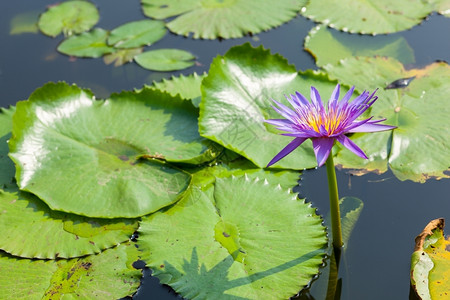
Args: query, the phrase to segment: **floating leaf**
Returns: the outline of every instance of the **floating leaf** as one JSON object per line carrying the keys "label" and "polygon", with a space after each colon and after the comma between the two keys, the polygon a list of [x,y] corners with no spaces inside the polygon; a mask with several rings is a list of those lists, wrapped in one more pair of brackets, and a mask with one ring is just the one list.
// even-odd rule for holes
{"label": "floating leaf", "polygon": [[[404,38],[386,35],[384,36],[367,36],[343,34],[330,29],[325,26],[321,25],[312,29],[305,39],[305,49],[311,53],[316,59],[316,63],[319,67],[328,64],[337,64],[341,59],[354,56],[387,56],[395,58],[406,64],[415,63],[414,53],[412,49]],[[333,48],[333,52],[328,50]]]}
{"label": "floating leaf", "polygon": [[2,211],[0,221],[0,229],[3,233],[0,237],[0,249],[17,256],[32,258],[66,258],[82,256],[89,254],[94,254],[128,240],[137,228],[137,221],[126,219],[90,219],[72,214],[68,214],[50,210],[42,201],[30,194],[16,191],[11,193],[0,190],[0,211]]}
{"label": "floating leaf", "polygon": [[186,198],[165,212],[158,212],[144,218],[141,224],[139,239],[139,247],[143,252],[143,258],[163,284],[168,284],[184,297],[190,299],[264,299],[275,298],[286,299],[295,294],[310,281],[317,272],[325,253],[326,238],[321,220],[310,205],[306,204],[295,195],[263,180],[251,180],[244,176],[234,178],[217,178],[213,186],[203,192],[194,187]]}
{"label": "floating leaf", "polygon": [[450,294],[450,250],[450,239],[444,237],[443,231],[444,229],[444,219],[435,219],[428,224],[420,235],[415,238],[415,250],[411,258],[411,284],[419,299],[427,300],[436,299],[447,299]]}
{"label": "floating leaf", "polygon": [[38,11],[30,11],[28,12],[20,13],[16,15],[11,19],[10,24],[10,35],[17,35],[25,33],[37,33],[39,30],[37,25],[38,17],[40,12]]}
{"label": "floating leaf", "polygon": [[182,0],[175,1],[170,0],[141,0],[144,14],[152,18],[163,19],[170,17],[179,16],[165,25],[172,31],[177,34],[187,36],[192,32],[195,39],[236,38],[241,37],[248,33],[255,34],[272,28],[280,25],[294,18],[303,4],[307,2],[303,0],[281,0],[277,1],[275,6],[273,1],[269,0]]}
{"label": "floating leaf", "polygon": [[375,118],[383,117],[387,118],[386,124],[398,126],[393,132],[386,132],[356,135],[352,140],[362,148],[369,157],[368,161],[353,158],[344,152],[338,153],[337,163],[349,168],[365,168],[368,164],[370,169],[375,168],[384,173],[388,163],[395,175],[401,180],[409,179],[422,182],[431,177],[449,177],[450,156],[448,155],[450,130],[450,108],[444,100],[450,92],[450,67],[445,63],[434,63],[423,69],[417,69],[405,70],[401,63],[391,58],[374,58],[361,57],[344,59],[337,65],[329,65],[325,66],[329,74],[347,84],[353,83],[359,89],[372,89],[385,87],[394,81],[401,79],[415,77],[406,87],[396,89],[382,90],[377,91],[379,99],[372,109],[371,115]]}
{"label": "floating leaf", "polygon": [[206,74],[199,75],[195,72],[187,76],[182,75],[182,74],[178,77],[172,76],[170,80],[163,79],[162,81],[158,82],[153,82],[153,86],[158,89],[169,93],[173,96],[179,95],[182,99],[189,99],[193,101],[194,106],[198,107],[201,100],[201,83]]}
{"label": "floating leaf", "polygon": [[62,31],[65,36],[69,36],[73,34],[78,34],[91,29],[99,20],[99,14],[95,5],[87,1],[68,1],[55,5],[51,6],[47,11],[40,16],[38,24],[40,30],[45,34],[49,36],[54,37],[59,35]]}
{"label": "floating leaf", "polygon": [[12,122],[12,116],[15,111],[15,107],[12,107],[9,109],[0,108],[0,188],[2,187],[6,188],[10,186],[16,186],[13,182],[14,176],[14,164],[8,156],[9,149],[7,142],[11,138]]}
{"label": "floating leaf", "polygon": [[110,64],[114,62],[114,66],[117,67],[129,62],[133,60],[135,56],[139,55],[143,50],[143,48],[132,48],[130,49],[119,49],[114,52],[110,54],[106,54],[103,58],[105,63]]}
{"label": "floating leaf", "polygon": [[114,52],[114,48],[105,44],[109,33],[103,29],[97,28],[89,32],[82,33],[81,35],[75,36],[70,37],[62,42],[57,49],[60,52],[70,56],[85,57],[90,57],[94,58],[99,57],[106,54]]}
{"label": "floating leaf", "polygon": [[[264,119],[275,119],[280,117],[271,107],[273,99],[286,103],[284,95],[298,91],[308,96],[312,84],[324,95],[331,95],[336,83],[332,81],[323,73],[308,71],[298,74],[294,66],[288,64],[286,60],[277,54],[273,55],[261,47],[255,49],[246,44],[229,49],[225,56],[219,56],[214,59],[207,77],[202,81],[202,100],[200,104],[200,111],[199,126],[200,134],[245,157],[250,160],[259,167],[265,167],[273,157],[285,147],[293,138],[283,136],[272,126],[264,123]],[[309,140],[295,150],[294,154],[286,157],[274,165],[280,168],[299,169],[315,167],[317,164],[311,143]]]}
{"label": "floating leaf", "polygon": [[183,50],[175,49],[159,49],[155,50],[147,51],[135,57],[135,61],[142,67],[150,70],[159,71],[171,71],[184,69],[190,67],[195,63],[192,60],[196,58],[191,53]]}
{"label": "floating leaf", "polygon": [[10,155],[17,165],[16,178],[21,189],[35,194],[49,205],[53,209],[93,217],[138,217],[155,211],[176,201],[190,181],[190,175],[168,165],[165,161],[199,164],[213,159],[217,154],[214,144],[200,137],[198,133],[197,122],[198,111],[191,103],[155,90],[145,89],[140,92],[124,92],[112,95],[110,100],[96,101],[90,92],[64,83],[49,83],[33,93],[28,101],[19,102],[13,120],[13,137],[10,142]]}
{"label": "floating leaf", "polygon": [[112,30],[108,39],[108,44],[117,48],[135,48],[147,45],[150,45],[161,39],[166,33],[165,25],[163,21],[147,20],[136,21],[127,23]]}
{"label": "floating leaf", "polygon": [[333,28],[353,33],[372,34],[380,34],[397,32],[408,29],[422,22],[423,19],[433,11],[433,6],[425,1],[417,0],[399,0],[395,1],[387,0],[375,0],[359,1],[345,0],[341,1],[327,0],[316,0],[307,2],[309,3],[301,10],[302,15]]}
{"label": "floating leaf", "polygon": [[91,255],[86,257],[68,260],[47,261],[15,258],[0,251],[0,293],[11,299],[60,299],[64,298],[91,299],[116,299],[132,295],[136,292],[142,272],[133,268],[131,264],[138,259],[138,251],[133,244],[121,244],[113,249],[109,249],[97,255]]}

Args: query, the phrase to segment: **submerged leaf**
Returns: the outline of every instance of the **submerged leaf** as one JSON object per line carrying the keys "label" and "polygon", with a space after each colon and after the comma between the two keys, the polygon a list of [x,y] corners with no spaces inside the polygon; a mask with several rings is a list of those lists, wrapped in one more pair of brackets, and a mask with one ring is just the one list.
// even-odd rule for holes
{"label": "submerged leaf", "polygon": [[433,11],[433,6],[428,1],[414,0],[398,0],[394,1],[388,0],[371,0],[361,1],[345,0],[341,1],[327,0],[315,0],[310,2],[301,10],[302,15],[316,21],[337,29],[353,33],[372,34],[380,34],[397,32],[408,29],[422,22],[423,19]]}
{"label": "submerged leaf", "polygon": [[51,261],[35,260],[16,258],[0,251],[0,293],[11,299],[64,299],[68,298],[87,299],[117,299],[134,294],[138,288],[141,275],[141,271],[134,269],[132,263],[138,260],[138,251],[133,244],[128,243],[120,245],[113,249],[109,249],[99,254],[76,259]]}
{"label": "submerged leaf", "polygon": [[58,46],[57,50],[62,53],[70,56],[85,57],[90,57],[95,58],[110,53],[114,51],[113,47],[107,45],[106,41],[109,33],[103,29],[97,28],[89,32],[83,33],[77,36],[73,36],[65,40]]}
{"label": "submerged leaf", "polygon": [[195,39],[236,38],[241,37],[248,33],[254,34],[279,26],[295,17],[299,11],[301,7],[306,1],[302,0],[278,0],[275,6],[273,1],[268,0],[168,0],[141,0],[143,11],[145,15],[153,18],[160,19],[177,16],[174,20],[170,21],[167,26],[171,31],[177,34],[187,36],[192,32]]}
{"label": "submerged leaf", "polygon": [[35,194],[44,201],[53,209],[93,217],[137,217],[153,212],[176,201],[189,183],[190,175],[167,164],[166,161],[193,164],[198,164],[212,160],[218,154],[213,143],[199,136],[197,125],[198,111],[191,103],[158,91],[145,89],[140,92],[124,92],[112,95],[110,100],[96,101],[90,92],[64,83],[49,83],[34,92],[28,101],[19,102],[13,121],[13,137],[10,142],[10,155],[17,165],[16,178],[21,189]]}
{"label": "submerged leaf", "polygon": [[131,62],[134,58],[136,56],[143,52],[143,48],[132,48],[130,49],[119,49],[114,52],[110,54],[106,54],[103,58],[106,64],[110,64],[114,62],[114,66],[117,67],[125,64],[126,63]]}
{"label": "submerged leaf", "polygon": [[156,50],[147,51],[135,57],[135,61],[142,67],[150,70],[161,71],[168,71],[179,70],[187,68],[194,65],[193,59],[196,58],[191,53],[183,50],[175,49],[160,49]]}
{"label": "submerged leaf", "polygon": [[234,178],[217,178],[213,186],[202,190],[198,187],[193,187],[184,199],[166,211],[156,213],[144,218],[141,224],[139,239],[139,247],[143,252],[143,258],[163,284],[170,285],[185,298],[208,299],[261,299],[276,298],[285,299],[295,294],[310,281],[317,272],[325,253],[326,237],[321,221],[311,206],[298,199],[296,195],[282,189],[262,178],[251,180],[245,176]]}
{"label": "submerged leaf", "polygon": [[10,35],[17,35],[25,33],[37,33],[39,30],[37,25],[38,17],[40,12],[38,11],[30,11],[28,12],[20,13],[16,15],[11,19],[10,24]]}
{"label": "submerged leaf", "polygon": [[45,34],[54,37],[59,35],[62,31],[65,36],[69,36],[73,34],[79,34],[92,28],[99,20],[99,14],[95,5],[87,1],[80,1],[74,0],[72,1],[68,1],[49,7],[49,9],[40,16],[38,25],[40,30]]}
{"label": "submerged leaf", "polygon": [[[406,64],[415,63],[414,53],[412,49],[408,44],[405,38],[386,35],[380,36],[371,36],[353,35],[347,34],[330,29],[323,25],[319,25],[311,30],[305,40],[304,48],[316,58],[316,63],[319,67],[328,64],[336,64],[342,59],[354,56],[387,56],[395,58]],[[333,48],[333,51],[328,50]]]}
{"label": "submerged leaf", "polygon": [[420,235],[415,238],[416,243],[415,250],[411,258],[411,284],[418,297],[423,300],[440,299],[447,299],[450,294],[450,240],[445,238],[443,233],[444,227],[444,219],[435,219],[428,224]]}

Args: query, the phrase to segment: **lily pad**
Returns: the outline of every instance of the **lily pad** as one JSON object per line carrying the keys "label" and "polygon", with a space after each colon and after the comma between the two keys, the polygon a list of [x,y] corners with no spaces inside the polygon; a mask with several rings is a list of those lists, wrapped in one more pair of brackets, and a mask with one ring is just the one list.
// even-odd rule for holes
{"label": "lily pad", "polygon": [[34,92],[28,101],[19,102],[13,120],[13,137],[10,141],[10,156],[16,164],[16,178],[21,189],[35,194],[44,201],[53,209],[93,217],[138,217],[155,211],[176,201],[190,181],[190,175],[167,164],[166,161],[193,164],[197,164],[211,160],[217,155],[214,144],[200,137],[197,128],[197,120],[198,110],[190,103],[155,90],[145,89],[140,92],[124,92],[112,95],[110,100],[96,101],[90,91],[62,83],[49,83]]}
{"label": "lily pad", "polygon": [[163,21],[149,20],[142,20],[138,21],[130,22],[120,26],[113,30],[111,32],[108,39],[108,44],[117,48],[135,48],[147,45],[150,45],[161,39],[166,33],[165,25]]}
{"label": "lily pad", "polygon": [[103,29],[97,28],[91,31],[83,33],[79,35],[70,37],[65,40],[58,46],[57,50],[62,53],[71,56],[96,58],[115,51],[113,47],[107,45],[106,41],[108,37],[109,33]]}
{"label": "lily pad", "polygon": [[11,186],[15,186],[13,181],[15,172],[14,165],[8,155],[9,150],[7,142],[11,138],[12,124],[12,116],[15,111],[15,106],[8,109],[0,108],[0,171],[0,187],[6,188]]}
{"label": "lily pad", "polygon": [[375,0],[359,1],[345,0],[341,1],[327,0],[308,1],[308,4],[301,10],[301,14],[315,21],[336,29],[353,33],[370,34],[383,34],[396,32],[405,30],[421,23],[423,19],[433,11],[433,6],[426,1],[416,0],[399,0],[395,1],[387,0]]}
{"label": "lily pad", "polygon": [[366,164],[384,173],[388,165],[400,180],[412,180],[422,182],[431,177],[449,177],[450,156],[448,155],[450,130],[450,108],[444,100],[450,92],[450,66],[445,63],[434,63],[423,69],[417,69],[405,70],[402,64],[392,58],[376,58],[360,57],[343,59],[338,65],[329,65],[325,66],[330,76],[337,78],[343,83],[356,85],[359,89],[372,89],[393,86],[392,82],[404,82],[406,77],[407,86],[401,85],[394,89],[380,89],[377,93],[379,99],[372,109],[371,114],[376,118],[382,117],[387,118],[386,124],[398,126],[393,132],[386,132],[356,135],[352,140],[362,148],[370,158],[366,161],[358,160],[343,152],[338,153],[336,162],[347,168],[365,168]]}
{"label": "lily pad", "polygon": [[173,76],[169,80],[165,79],[159,82],[153,82],[152,86],[160,90],[167,92],[173,96],[179,96],[184,99],[190,99],[194,105],[194,106],[198,107],[201,100],[201,84],[202,80],[206,77],[206,73],[199,75],[195,72],[187,76],[181,75],[177,77]]}
{"label": "lily pad", "polygon": [[157,71],[167,71],[182,70],[194,65],[194,61],[191,61],[196,58],[189,52],[183,50],[175,49],[160,49],[156,50],[147,51],[135,57],[135,61],[142,67],[146,69]]}
{"label": "lily pad", "polygon": [[139,247],[143,252],[142,258],[153,271],[153,275],[159,278],[161,283],[170,285],[186,299],[264,299],[275,298],[286,299],[295,294],[310,281],[317,272],[325,253],[326,237],[320,218],[315,214],[315,209],[292,193],[262,179],[250,180],[247,176],[229,178],[217,178],[213,186],[203,191],[195,187],[189,195],[166,212],[158,212],[142,219],[140,230]]}
{"label": "lily pad", "polygon": [[370,36],[353,35],[341,33],[322,25],[319,25],[312,29],[305,39],[305,49],[313,55],[316,59],[316,63],[319,67],[328,64],[337,64],[341,59],[354,56],[387,56],[395,58],[405,64],[415,63],[414,53],[412,49],[404,38],[389,35],[377,36],[376,37]]}
{"label": "lily pad", "polygon": [[45,34],[49,36],[54,37],[58,35],[62,32],[65,36],[69,36],[73,34],[79,34],[92,28],[99,20],[99,14],[95,5],[87,1],[67,1],[49,7],[49,9],[40,16],[38,24],[40,30]]}
{"label": "lily pad", "polygon": [[114,62],[114,66],[117,67],[125,64],[132,61],[133,60],[135,56],[139,55],[143,50],[143,48],[133,48],[129,49],[118,49],[114,52],[113,53],[104,55],[103,59],[106,64],[110,64]]}
{"label": "lily pad", "polygon": [[425,227],[423,231],[415,240],[415,250],[411,258],[411,284],[418,297],[423,300],[440,299],[446,299],[449,297],[450,283],[450,240],[444,237],[444,219],[437,219],[432,221]]}
{"label": "lily pad", "polygon": [[[219,56],[214,59],[207,76],[202,83],[202,100],[200,104],[200,111],[199,126],[200,134],[245,157],[259,167],[265,167],[275,155],[291,142],[291,137],[283,136],[272,126],[263,122],[267,119],[275,119],[279,117],[272,107],[272,99],[287,103],[283,96],[297,91],[309,96],[310,86],[315,86],[325,98],[330,95],[337,83],[330,80],[326,74],[312,71],[297,72],[294,66],[290,65],[284,58],[277,54],[273,55],[262,47],[252,48],[248,43],[231,49],[223,56]],[[311,168],[317,165],[311,143],[309,139],[291,154],[273,166],[280,168],[296,169]]]}
{"label": "lily pad", "polygon": [[0,251],[0,293],[12,299],[60,299],[64,298],[91,299],[118,299],[123,297],[130,296],[136,292],[141,276],[141,271],[134,269],[131,264],[138,259],[138,251],[133,244],[127,243],[105,251],[100,254],[69,260],[35,260],[16,258]]}
{"label": "lily pad", "polygon": [[0,249],[1,249],[15,256],[31,258],[43,258],[48,259],[77,257],[96,253],[128,240],[137,228],[137,221],[128,219],[92,219],[75,215],[50,210],[43,202],[36,197],[28,193],[16,191],[12,193],[0,190],[0,208],[2,212],[0,220],[0,229],[3,233],[0,237]]}
{"label": "lily pad", "polygon": [[170,0],[142,0],[142,8],[145,15],[152,18],[161,19],[172,17],[177,17],[165,25],[172,31],[177,34],[187,36],[192,32],[195,39],[201,38],[205,39],[226,38],[224,39],[242,37],[248,33],[255,34],[279,26],[295,17],[301,8],[307,1],[303,0],[278,0],[275,6],[272,0],[180,0],[176,1]]}

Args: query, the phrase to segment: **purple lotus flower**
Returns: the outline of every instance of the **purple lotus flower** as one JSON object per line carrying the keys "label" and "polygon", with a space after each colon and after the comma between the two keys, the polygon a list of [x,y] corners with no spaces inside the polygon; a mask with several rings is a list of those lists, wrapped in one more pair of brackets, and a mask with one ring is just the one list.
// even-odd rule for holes
{"label": "purple lotus flower", "polygon": [[377,100],[377,96],[374,96],[376,90],[371,94],[365,91],[351,102],[348,102],[354,92],[354,86],[347,92],[340,102],[339,100],[340,85],[337,84],[325,109],[318,90],[311,85],[311,102],[298,92],[286,98],[294,109],[291,109],[276,100],[273,100],[278,107],[272,106],[274,110],[286,119],[275,119],[265,120],[265,122],[276,126],[277,129],[287,132],[281,135],[296,137],[268,163],[267,168],[283,158],[297,148],[307,139],[311,138],[318,166],[322,166],[326,161],[336,140],[358,156],[367,159],[367,157],[363,151],[344,134],[348,133],[363,132],[375,132],[389,130],[397,127],[393,126],[378,124],[386,119],[372,120],[372,117],[364,120],[355,120],[362,114]]}

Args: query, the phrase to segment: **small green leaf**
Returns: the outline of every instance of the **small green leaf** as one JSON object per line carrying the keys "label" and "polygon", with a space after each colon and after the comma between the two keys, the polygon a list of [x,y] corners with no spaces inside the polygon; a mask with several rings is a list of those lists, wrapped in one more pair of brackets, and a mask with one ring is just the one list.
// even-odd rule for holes
{"label": "small green leaf", "polygon": [[[117,299],[135,294],[140,282],[141,271],[134,269],[131,264],[138,259],[139,253],[134,244],[126,243],[96,255],[92,255],[81,258],[66,260],[35,260],[16,258],[0,251],[0,293],[12,299]],[[53,239],[59,239],[55,235]]]}
{"label": "small green leaf", "polygon": [[143,52],[143,48],[132,48],[130,49],[118,49],[114,52],[113,53],[104,55],[103,59],[106,64],[110,64],[114,62],[114,66],[117,67],[125,64],[126,63],[131,62],[134,58],[136,56]]}
{"label": "small green leaf", "polygon": [[79,34],[92,28],[99,20],[99,14],[95,5],[87,1],[66,1],[52,6],[44,13],[40,16],[38,24],[40,30],[45,34],[54,37],[58,35],[62,32],[65,36],[69,36],[73,34]]}
{"label": "small green leaf", "polygon": [[187,76],[182,75],[182,74],[178,77],[172,76],[170,80],[164,79],[159,82],[153,82],[152,86],[158,89],[169,93],[173,96],[179,96],[184,99],[189,99],[193,102],[194,106],[198,107],[201,100],[201,88],[200,90],[202,80],[206,77],[206,73],[199,75],[195,72]]}
{"label": "small green leaf", "polygon": [[179,70],[187,68],[194,65],[193,59],[196,58],[191,53],[183,50],[175,49],[160,49],[156,50],[147,51],[135,57],[135,61],[142,67],[150,70],[159,71],[168,71]]}
{"label": "small green leaf", "polygon": [[106,54],[114,52],[114,48],[105,44],[109,33],[103,29],[97,28],[91,31],[83,33],[80,35],[70,37],[65,40],[58,46],[57,50],[62,53],[70,56],[85,57],[90,57],[94,58],[102,56]]}
{"label": "small green leaf", "polygon": [[0,171],[0,188],[15,187],[14,178],[15,171],[14,164],[8,156],[9,149],[7,142],[11,138],[12,124],[12,116],[15,111],[15,106],[8,109],[0,108]]}
{"label": "small green leaf", "polygon": [[218,152],[213,143],[199,136],[197,124],[198,111],[191,103],[155,90],[144,89],[140,92],[124,92],[112,95],[110,99],[102,101],[94,100],[91,92],[63,83],[49,83],[34,92],[28,101],[19,102],[18,107],[13,119],[13,137],[10,141],[10,156],[16,164],[16,179],[21,189],[35,194],[44,201],[53,209],[87,216],[112,218],[119,217],[138,217],[155,211],[178,200],[179,196],[189,184],[190,175],[166,163],[171,162],[190,164],[200,164],[214,159]]}
{"label": "small green leaf", "polygon": [[315,0],[309,2],[301,11],[302,15],[311,19],[342,31],[347,31],[352,33],[371,34],[381,34],[397,32],[408,29],[421,23],[425,17],[433,11],[433,6],[426,1],[416,0],[398,0],[394,1],[388,0],[369,0],[361,1],[345,0],[341,1],[327,0]]}
{"label": "small green leaf", "polygon": [[290,192],[270,183],[263,178],[252,180],[245,176],[229,178],[217,178],[213,186],[202,191],[199,187],[192,186],[184,199],[164,212],[158,212],[144,218],[141,223],[138,246],[144,252],[142,257],[153,271],[153,275],[159,278],[161,283],[170,285],[186,299],[286,299],[294,295],[309,282],[317,272],[325,253],[326,237],[320,218],[315,214],[315,209]]}
{"label": "small green leaf", "polygon": [[309,52],[313,54],[316,59],[316,63],[319,67],[328,64],[336,64],[342,59],[354,56],[387,56],[395,58],[399,60],[404,64],[415,63],[414,52],[403,37],[396,37],[387,35],[379,36],[368,36],[344,34],[328,28],[325,26],[321,25],[312,29],[305,39],[305,49]]}
{"label": "small green leaf", "polygon": [[423,300],[440,299],[447,299],[449,295],[450,285],[450,240],[444,237],[444,219],[435,219],[426,226],[421,234],[416,237],[415,241],[416,243],[415,250],[411,258],[411,284],[418,297]]}
{"label": "small green leaf", "polygon": [[16,15],[11,19],[10,24],[10,35],[17,35],[25,33],[37,33],[39,30],[37,24],[38,19],[40,11],[27,11],[29,12],[20,13]]}
{"label": "small green leaf", "polygon": [[187,36],[192,32],[195,39],[201,38],[205,39],[226,38],[224,39],[241,37],[249,33],[254,34],[279,26],[295,17],[303,4],[308,1],[302,0],[278,0],[275,6],[272,0],[180,0],[176,1],[172,0],[142,0],[142,7],[145,15],[153,18],[161,19],[178,16],[166,25],[171,31],[177,34]]}
{"label": "small green leaf", "polygon": [[127,23],[118,27],[111,31],[108,40],[108,44],[117,48],[135,48],[147,45],[150,45],[161,39],[166,33],[165,25],[163,21],[147,20],[136,21]]}

